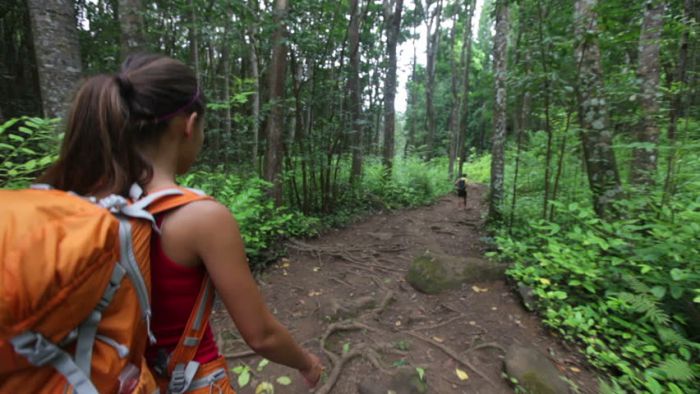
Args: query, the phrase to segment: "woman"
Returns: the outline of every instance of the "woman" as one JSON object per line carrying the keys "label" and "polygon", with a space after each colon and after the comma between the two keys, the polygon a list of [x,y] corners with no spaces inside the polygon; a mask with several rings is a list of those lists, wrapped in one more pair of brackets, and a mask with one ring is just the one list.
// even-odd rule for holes
{"label": "woman", "polygon": [[[201,150],[204,137],[204,97],[192,70],[179,61],[158,55],[137,55],[128,58],[116,76],[99,75],[88,79],[79,91],[74,102],[59,162],[45,173],[42,181],[64,190],[71,190],[80,194],[101,196],[113,193],[127,196],[131,185],[136,182],[149,192],[177,187],[175,176],[187,172]],[[146,352],[149,364],[166,375],[172,375],[172,371],[162,368],[163,357],[171,354],[182,338],[203,284],[210,278],[218,294],[246,343],[260,355],[272,361],[297,369],[311,388],[318,383],[323,368],[318,357],[301,348],[267,308],[249,269],[237,223],[227,208],[210,198],[201,199],[156,215],[161,235],[154,234],[151,248],[153,331],[158,341]],[[206,324],[192,359],[201,371],[207,371],[226,364],[218,352],[210,327]],[[217,379],[209,385],[233,393],[227,378]],[[188,363],[186,386],[202,376],[196,368],[190,369]],[[172,376],[162,376],[163,385],[168,383]]]}

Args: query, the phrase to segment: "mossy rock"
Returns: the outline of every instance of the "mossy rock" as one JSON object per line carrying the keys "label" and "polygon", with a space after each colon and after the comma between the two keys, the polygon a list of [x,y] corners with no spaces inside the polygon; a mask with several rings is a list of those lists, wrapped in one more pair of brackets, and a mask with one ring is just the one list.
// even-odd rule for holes
{"label": "mossy rock", "polygon": [[424,254],[414,259],[405,278],[416,290],[428,294],[438,294],[445,291],[458,288],[464,283],[476,283],[497,280],[504,276],[505,266],[476,258],[460,258],[428,251]]}
{"label": "mossy rock", "polygon": [[535,394],[565,394],[570,392],[570,388],[567,382],[563,379],[555,365],[543,354],[533,348],[515,345],[513,345],[508,350],[505,357],[504,364],[506,373],[517,380],[517,384],[527,390],[528,393]]}

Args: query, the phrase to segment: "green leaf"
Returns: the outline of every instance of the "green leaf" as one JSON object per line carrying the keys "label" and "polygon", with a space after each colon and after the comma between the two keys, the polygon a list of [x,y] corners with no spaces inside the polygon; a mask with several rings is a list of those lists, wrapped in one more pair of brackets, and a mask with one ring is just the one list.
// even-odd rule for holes
{"label": "green leaf", "polygon": [[250,373],[249,369],[246,368],[238,377],[238,380],[237,380],[239,387],[243,388],[244,387],[249,384],[251,376]]}
{"label": "green leaf", "polygon": [[276,381],[277,383],[284,386],[290,385],[292,382],[291,378],[290,378],[287,376],[281,376],[276,379]]}
{"label": "green leaf", "polygon": [[425,369],[423,368],[417,367],[415,368],[418,374],[420,380],[423,381],[424,381],[425,373]]}
{"label": "green leaf", "polygon": [[669,379],[680,381],[689,381],[694,379],[696,375],[691,366],[688,362],[675,358],[671,358],[664,361],[656,370],[664,375]]}
{"label": "green leaf", "polygon": [[262,359],[259,363],[257,367],[257,371],[261,371],[269,364],[269,360],[265,359]]}
{"label": "green leaf", "polygon": [[342,350],[343,354],[345,354],[349,352],[350,348],[350,344],[349,342],[344,344]]}
{"label": "green leaf", "polygon": [[685,272],[684,271],[677,268],[673,268],[670,273],[671,277],[674,281],[679,281],[687,278],[687,276]]}
{"label": "green leaf", "polygon": [[650,290],[653,295],[657,297],[655,298],[662,299],[666,293],[666,288],[662,286],[655,286]]}

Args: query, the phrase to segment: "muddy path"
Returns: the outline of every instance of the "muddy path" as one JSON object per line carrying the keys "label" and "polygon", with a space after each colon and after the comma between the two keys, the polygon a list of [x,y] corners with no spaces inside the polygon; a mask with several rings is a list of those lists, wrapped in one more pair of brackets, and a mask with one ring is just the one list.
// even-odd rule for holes
{"label": "muddy path", "polygon": [[[317,239],[289,242],[289,257],[278,262],[259,278],[261,288],[273,312],[290,330],[295,338],[323,357],[328,368],[324,382],[316,392],[347,394],[361,393],[414,392],[419,371],[424,371],[423,381],[431,393],[509,393],[514,391],[502,374],[506,350],[513,345],[523,345],[536,349],[556,366],[558,372],[583,393],[595,392],[595,376],[580,354],[547,331],[537,317],[525,310],[505,279],[468,283],[438,295],[426,295],[415,290],[405,279],[411,260],[429,250],[453,256],[482,259],[485,247],[482,215],[485,211],[483,186],[470,185],[467,209],[457,209],[457,197],[444,197],[433,205],[371,216],[346,228],[330,231]],[[219,304],[212,319],[218,342],[231,367],[245,364],[251,367],[251,381],[239,393],[254,393],[257,385],[264,381],[272,383],[276,393],[308,393],[296,371],[273,364],[257,369],[261,357],[251,354],[239,337],[234,325]],[[282,385],[275,381],[282,376],[291,377],[291,385]],[[456,369],[466,372],[467,378],[457,375]]]}

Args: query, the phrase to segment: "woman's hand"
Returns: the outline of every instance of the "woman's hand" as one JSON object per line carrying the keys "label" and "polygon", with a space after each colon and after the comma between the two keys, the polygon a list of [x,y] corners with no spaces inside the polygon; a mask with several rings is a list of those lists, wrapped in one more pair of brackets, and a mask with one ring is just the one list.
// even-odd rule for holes
{"label": "woman's hand", "polygon": [[313,389],[317,385],[319,381],[324,368],[319,358],[315,355],[309,352],[305,352],[309,359],[308,363],[309,367],[299,370],[300,373],[304,378],[308,387]]}

